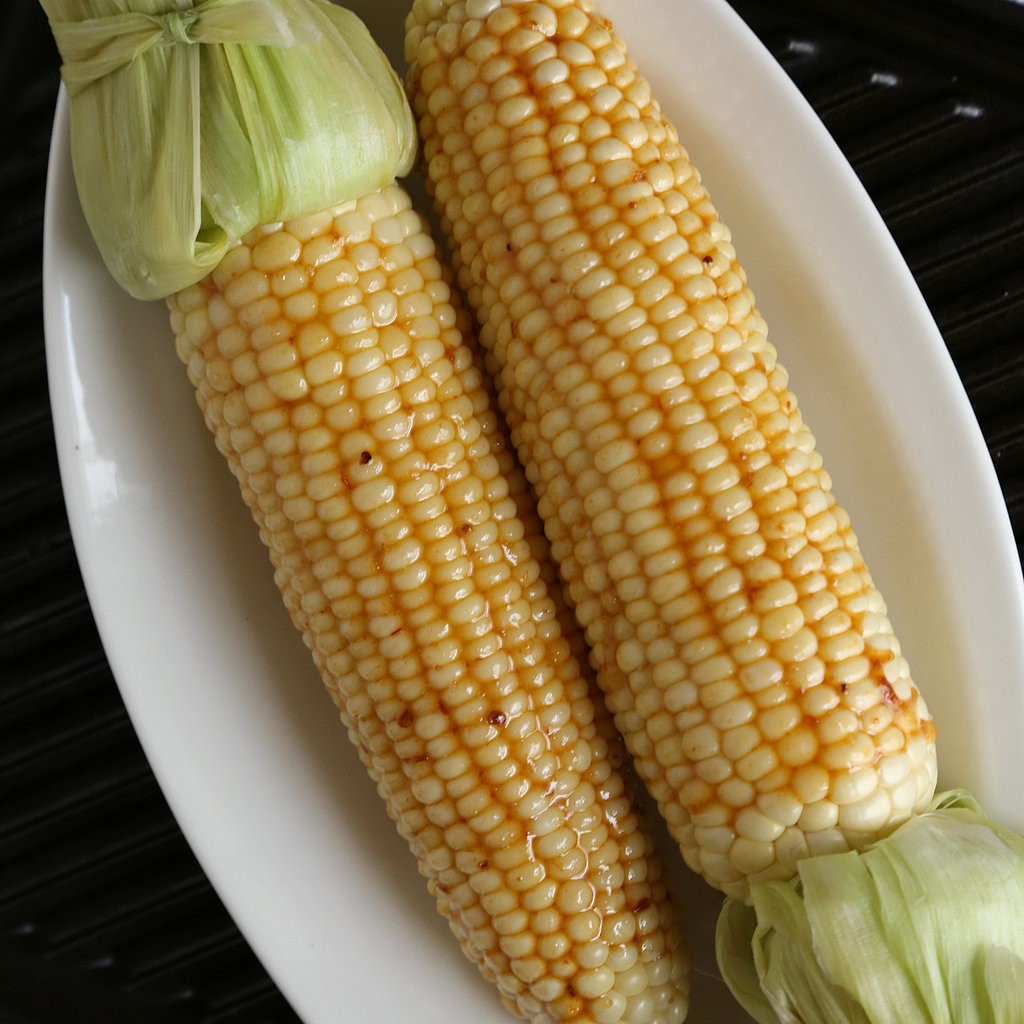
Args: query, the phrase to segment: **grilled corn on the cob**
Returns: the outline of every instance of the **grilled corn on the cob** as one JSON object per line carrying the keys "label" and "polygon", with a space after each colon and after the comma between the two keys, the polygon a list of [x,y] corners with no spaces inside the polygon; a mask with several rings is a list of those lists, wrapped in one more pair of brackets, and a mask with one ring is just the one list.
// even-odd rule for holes
{"label": "grilled corn on the cob", "polygon": [[464,950],[517,1014],[532,1021],[677,1022],[685,1017],[688,961],[656,858],[624,791],[614,730],[595,708],[578,641],[543,562],[545,544],[521,474],[499,428],[433,244],[405,192],[395,184],[353,203],[297,221],[258,229],[232,248],[212,275],[168,300],[177,344],[218,447],[227,458],[276,565],[276,580],[370,773]]}
{"label": "grilled corn on the cob", "polygon": [[136,297],[169,296],[172,326],[201,407],[272,555],[279,587],[366,764],[463,949],[516,1013],[539,1024],[570,1020],[676,1023],[686,1014],[687,960],[651,841],[641,828],[617,765],[624,761],[613,727],[593,700],[579,637],[564,631],[572,621],[551,582],[542,533],[472,357],[433,242],[395,179],[409,171],[416,136],[402,85],[358,18],[324,0],[218,0],[170,5],[155,0],[43,0],[61,53],[69,93],[76,183],[101,253],[118,282]]}
{"label": "grilled corn on the cob", "polygon": [[843,509],[839,506],[724,227],[695,169],[611,26],[584,0],[416,0],[407,22],[406,55],[429,183],[466,294],[475,312],[513,437],[538,496],[545,525],[617,724],[688,863],[725,892],[743,897],[751,879],[790,876],[799,857],[864,845],[927,804],[935,785],[934,730]]}

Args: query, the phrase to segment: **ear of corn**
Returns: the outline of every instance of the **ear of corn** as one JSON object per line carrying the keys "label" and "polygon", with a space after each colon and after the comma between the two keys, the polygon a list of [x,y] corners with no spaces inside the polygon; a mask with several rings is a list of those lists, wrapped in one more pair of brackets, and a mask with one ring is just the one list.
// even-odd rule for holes
{"label": "ear of corn", "polygon": [[497,383],[500,402],[538,498],[552,548],[599,668],[599,679],[638,768],[691,867],[728,893],[744,897],[749,880],[791,876],[798,858],[863,846],[926,805],[935,786],[934,730],[843,509],[839,506],[724,227],[692,164],[611,26],[583,0],[416,0],[407,23],[407,57],[429,184]]}
{"label": "ear of corn", "polygon": [[464,326],[431,240],[403,190],[394,185],[342,207],[252,232],[230,250],[212,275],[168,300],[177,344],[218,447],[226,457],[272,555],[278,585],[360,753],[461,946],[516,1014],[533,1021],[679,1022],[685,1017],[688,961],[650,838],[639,826],[618,767],[624,758],[606,714],[596,713],[579,637],[559,596],[524,476],[515,464],[461,331]]}

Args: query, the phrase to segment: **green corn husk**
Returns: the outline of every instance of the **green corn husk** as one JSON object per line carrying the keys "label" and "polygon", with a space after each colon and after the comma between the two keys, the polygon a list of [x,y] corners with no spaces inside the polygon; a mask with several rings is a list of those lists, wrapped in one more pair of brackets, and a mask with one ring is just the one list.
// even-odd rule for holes
{"label": "green corn husk", "polygon": [[400,81],[357,16],[324,0],[42,0],[63,60],[62,74],[69,95],[72,161],[82,207],[103,258],[116,280],[136,298],[161,298],[193,283],[214,268],[230,244],[257,226],[300,216],[363,195],[409,172],[415,152],[415,126]]}
{"label": "green corn husk", "polygon": [[728,899],[718,923],[717,951],[720,970],[737,1000],[759,1024],[1021,1024],[1024,1020],[1024,838],[988,821],[970,794],[958,791],[937,796],[929,809],[863,851],[807,858],[791,882],[769,882],[751,886],[751,905]]}

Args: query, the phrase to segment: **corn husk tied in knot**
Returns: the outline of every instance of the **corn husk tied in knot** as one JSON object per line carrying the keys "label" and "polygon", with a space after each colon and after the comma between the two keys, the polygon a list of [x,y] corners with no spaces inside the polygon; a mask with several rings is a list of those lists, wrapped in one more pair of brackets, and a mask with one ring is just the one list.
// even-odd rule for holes
{"label": "corn husk tied in knot", "polygon": [[326,0],[65,0],[42,0],[63,60],[62,74],[70,102],[72,164],[84,213],[104,260],[117,282],[138,299],[161,298],[193,283],[212,270],[232,243],[257,226],[297,217],[365,194],[409,172],[415,149],[415,130],[400,81],[359,19]]}

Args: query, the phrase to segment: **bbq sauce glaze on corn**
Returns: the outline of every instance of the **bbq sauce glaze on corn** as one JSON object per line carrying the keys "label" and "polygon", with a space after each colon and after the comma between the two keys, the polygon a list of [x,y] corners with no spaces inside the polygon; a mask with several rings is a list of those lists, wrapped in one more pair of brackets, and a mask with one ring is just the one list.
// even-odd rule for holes
{"label": "bbq sauce glaze on corn", "polygon": [[495,416],[489,392],[462,337],[468,318],[452,304],[449,283],[421,218],[395,184],[352,203],[299,220],[260,228],[241,240],[208,278],[170,298],[171,322],[201,408],[269,548],[278,585],[369,772],[460,943],[513,1012],[527,1020],[678,1024],[686,1015],[689,960],[651,841],[638,822],[619,770],[626,756],[587,670],[581,636],[559,593],[531,493]]}
{"label": "bbq sauce glaze on corn", "polygon": [[791,876],[800,857],[863,846],[927,805],[935,784],[934,730],[876,590],[758,311],[729,236],[683,147],[610,24],[584,1],[416,0],[407,22],[406,55],[427,176],[462,286],[479,320],[488,363],[568,590],[593,652],[607,700],[639,770],[689,865],[727,893],[744,898],[750,880]]}

